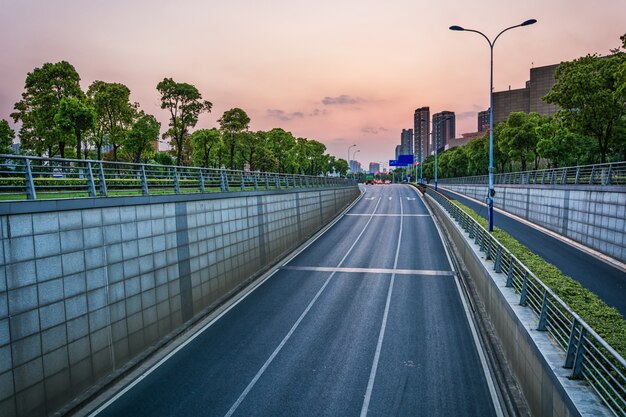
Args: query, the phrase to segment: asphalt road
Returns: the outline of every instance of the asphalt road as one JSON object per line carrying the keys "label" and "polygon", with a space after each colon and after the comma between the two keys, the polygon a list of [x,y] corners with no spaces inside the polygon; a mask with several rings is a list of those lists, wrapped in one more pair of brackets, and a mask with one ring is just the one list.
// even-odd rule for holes
{"label": "asphalt road", "polygon": [[[504,230],[533,252],[558,268],[566,275],[571,277],[596,295],[610,306],[615,307],[626,318],[626,273],[564,242],[494,210],[494,225]],[[480,216],[487,218],[487,207],[441,186],[440,188],[446,193],[477,212]]]}
{"label": "asphalt road", "polygon": [[404,185],[369,185],[364,197],[334,226],[183,348],[100,412],[99,416],[459,416],[495,416],[495,407],[452,271],[436,228],[423,202],[412,187]]}

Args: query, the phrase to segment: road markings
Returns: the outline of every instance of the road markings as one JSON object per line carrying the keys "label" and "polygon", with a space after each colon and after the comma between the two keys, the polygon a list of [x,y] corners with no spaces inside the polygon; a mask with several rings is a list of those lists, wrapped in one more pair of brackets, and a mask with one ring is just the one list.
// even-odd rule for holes
{"label": "road markings", "polygon": [[387,199],[392,200],[392,197],[391,196]]}
{"label": "road markings", "polygon": [[[404,215],[396,214],[388,214],[382,213],[380,214],[376,214],[372,216],[374,217],[426,217],[430,217],[430,214],[402,214]],[[346,214],[346,216],[371,216],[370,214],[350,213],[352,214]]]}
{"label": "road markings", "polygon": [[434,270],[418,270],[402,269],[380,268],[364,268],[332,267],[297,266],[285,266],[280,269],[286,270],[320,272],[356,273],[390,274],[403,275],[416,275],[439,276],[454,276],[454,271]]}
{"label": "road markings", "polygon": [[[225,417],[231,417],[266,370],[273,361],[274,359],[282,349],[303,320],[332,279],[337,272],[332,272],[317,293],[280,343],[263,365],[254,377],[225,415]],[[336,267],[340,268],[353,249],[357,244],[369,225],[380,203],[381,199],[379,199],[370,218],[347,252]]]}
{"label": "road markings", "polygon": [[376,198],[374,197],[365,197],[365,200],[373,200]]}
{"label": "road markings", "polygon": [[[374,358],[365,395],[360,415],[360,417],[366,417],[367,415],[372,393],[378,365],[381,353],[388,317],[396,272],[392,272],[385,308],[378,340]],[[393,269],[396,270],[397,268],[401,244],[403,224],[403,216],[402,199],[400,199],[400,210],[401,214],[400,219],[400,228],[396,250]]]}
{"label": "road markings", "polygon": [[417,199],[415,198],[407,197],[405,198],[409,201],[413,201]]}

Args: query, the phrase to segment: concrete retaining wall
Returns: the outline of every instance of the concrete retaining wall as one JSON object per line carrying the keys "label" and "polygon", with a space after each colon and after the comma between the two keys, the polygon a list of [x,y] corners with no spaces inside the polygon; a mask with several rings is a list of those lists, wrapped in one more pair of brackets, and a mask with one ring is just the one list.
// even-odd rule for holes
{"label": "concrete retaining wall", "polygon": [[468,238],[444,210],[428,196],[427,201],[454,244],[458,258],[463,261],[476,288],[480,299],[485,308],[496,333],[503,347],[504,354],[510,367],[524,394],[532,415],[546,417],[564,417],[585,415],[602,416],[611,416],[610,411],[601,404],[600,400],[583,381],[568,380],[571,370],[563,368],[565,354],[555,347],[546,332],[536,331],[538,321],[530,308],[519,306],[519,295],[506,285],[506,275],[493,273],[493,264],[480,254],[478,245]]}
{"label": "concrete retaining wall", "polygon": [[[526,186],[495,186],[496,194],[494,201],[496,207],[521,217],[605,254],[622,262],[626,262],[626,189],[619,187]],[[484,201],[487,194],[487,186],[463,185],[441,185],[444,188]]]}
{"label": "concrete retaining wall", "polygon": [[163,196],[147,200],[140,197],[128,198],[85,199],[78,201],[61,204],[69,210],[45,211],[60,205],[46,201],[3,206],[5,212],[27,212],[0,215],[2,242],[0,256],[0,416],[39,416],[50,415],[87,390],[114,377],[184,328],[186,323],[205,313],[320,229],[358,196],[359,190],[355,187],[294,192],[266,192],[200,196]]}

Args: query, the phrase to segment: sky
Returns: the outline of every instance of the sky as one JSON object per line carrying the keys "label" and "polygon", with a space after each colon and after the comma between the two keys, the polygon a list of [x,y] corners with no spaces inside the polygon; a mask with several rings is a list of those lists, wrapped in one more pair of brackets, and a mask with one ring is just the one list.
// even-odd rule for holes
{"label": "sky", "polygon": [[456,134],[477,131],[477,112],[489,108],[489,46],[477,33],[449,31],[449,26],[456,25],[481,31],[492,39],[500,30],[534,17],[539,23],[509,31],[499,38],[494,48],[494,91],[523,87],[531,67],[550,65],[593,53],[604,55],[620,44],[619,36],[626,33],[626,0],[478,0],[471,2],[459,0],[227,0],[0,0],[0,119],[9,119],[14,105],[20,98],[27,73],[47,62],[69,61],[79,72],[84,91],[95,80],[124,83],[131,89],[131,101],[139,102],[143,110],[157,117],[165,131],[169,114],[161,108],[156,85],[165,77],[195,85],[213,107],[211,113],[202,115],[196,128],[214,128],[224,111],[240,106],[251,118],[250,130],[268,130],[278,126],[300,137],[318,140],[336,157],[347,159],[350,145],[358,145],[350,150],[362,164],[392,160],[403,128],[413,128],[413,112],[418,107],[429,106],[432,113],[447,110],[456,112]]}

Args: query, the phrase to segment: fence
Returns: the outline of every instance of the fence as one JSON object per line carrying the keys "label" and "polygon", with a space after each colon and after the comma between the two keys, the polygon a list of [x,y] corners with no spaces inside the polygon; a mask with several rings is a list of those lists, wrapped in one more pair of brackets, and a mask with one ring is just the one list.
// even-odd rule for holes
{"label": "fence", "polygon": [[510,287],[520,294],[519,303],[532,309],[538,319],[537,330],[549,332],[565,354],[564,368],[572,369],[571,378],[587,380],[615,416],[626,416],[626,360],[609,345],[582,319],[574,312],[550,289],[476,221],[460,208],[438,193],[429,193],[456,221],[475,242],[488,260],[493,261],[495,273],[507,274],[506,286]]}
{"label": "fence", "polygon": [[234,170],[102,161],[36,157],[16,155],[0,155],[0,200],[34,200],[40,198],[68,198],[125,195],[142,195],[241,191],[274,190],[294,188],[308,188],[354,186],[356,181],[342,178],[273,173],[253,172]]}
{"label": "fence", "polygon": [[[613,163],[548,169],[497,174],[494,175],[494,184],[513,184],[556,185],[626,185],[626,162]],[[488,175],[451,178],[441,178],[437,181],[441,184],[488,184]]]}

